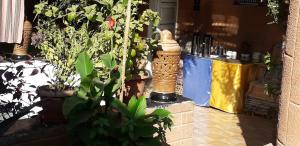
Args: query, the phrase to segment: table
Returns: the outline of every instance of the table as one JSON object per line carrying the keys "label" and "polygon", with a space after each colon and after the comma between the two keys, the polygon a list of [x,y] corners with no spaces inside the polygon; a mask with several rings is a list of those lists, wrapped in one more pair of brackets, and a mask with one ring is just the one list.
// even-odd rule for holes
{"label": "table", "polygon": [[244,100],[246,91],[250,82],[255,80],[256,72],[256,64],[244,64],[224,61],[222,60],[213,60],[212,67],[213,65],[212,72],[211,95],[210,102],[210,106],[224,111],[230,113],[239,113],[243,111]]}
{"label": "table", "polygon": [[204,58],[193,56],[188,55],[184,57],[183,64],[183,96],[194,100],[195,103],[200,106],[209,106],[210,95],[211,89],[211,80],[212,60],[209,58]]}

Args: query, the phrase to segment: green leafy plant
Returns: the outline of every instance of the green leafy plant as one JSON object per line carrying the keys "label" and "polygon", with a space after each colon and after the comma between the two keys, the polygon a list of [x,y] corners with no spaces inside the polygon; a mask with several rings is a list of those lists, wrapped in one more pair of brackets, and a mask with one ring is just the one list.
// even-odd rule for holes
{"label": "green leafy plant", "polygon": [[275,64],[271,57],[271,54],[268,52],[264,57],[264,63],[266,66],[268,71],[272,70],[274,68]]}
{"label": "green leafy plant", "polygon": [[[37,45],[45,59],[55,66],[56,70],[55,72],[56,78],[53,82],[53,87],[60,89],[64,89],[68,87],[73,87],[77,81],[75,75],[75,67],[74,65],[79,53],[85,51],[91,56],[100,77],[102,81],[108,78],[109,74],[108,70],[104,69],[104,63],[101,59],[102,54],[108,54],[115,58],[116,64],[120,64],[123,55],[122,50],[124,42],[123,38],[124,34],[126,12],[127,0],[57,0],[51,3],[45,0],[42,0],[39,4],[35,5],[35,11],[38,24],[37,29],[39,33],[43,36],[41,43]],[[149,9],[141,12],[138,9],[140,5],[145,4],[142,0],[133,0],[131,9],[132,9],[130,25],[129,41],[128,45],[130,53],[126,72],[128,76],[134,73],[138,73],[143,69],[138,62],[145,60],[147,56],[157,44],[156,40],[152,38],[145,38],[140,35],[144,30],[145,26],[153,26],[153,30],[157,27],[160,19],[157,13],[150,10]]]}
{"label": "green leafy plant", "polygon": [[[272,23],[282,23],[280,22],[286,23],[287,19],[288,12],[289,0],[267,0],[267,5],[268,9],[267,16],[268,16],[272,17],[273,21]],[[284,25],[286,25],[285,23]]]}
{"label": "green leafy plant", "polygon": [[153,112],[149,114],[146,114],[146,100],[143,96],[137,100],[136,98],[132,98],[129,102],[128,106],[122,103],[117,99],[112,97],[116,90],[120,85],[118,81],[120,78],[119,73],[114,70],[115,60],[108,56],[105,57],[105,66],[110,72],[110,77],[106,82],[102,82],[95,74],[96,71],[90,58],[87,53],[80,53],[76,63],[76,71],[80,74],[81,78],[80,86],[75,95],[66,99],[64,105],[64,115],[68,118],[70,131],[75,145],[85,145],[89,146],[104,145],[110,146],[114,145],[131,146],[158,146],[166,142],[165,134],[165,130],[171,127],[172,121],[170,118],[170,112],[163,109],[157,109]]}
{"label": "green leafy plant", "polygon": [[[264,64],[266,65],[267,69],[266,73],[265,74],[266,81],[265,82],[265,90],[267,94],[274,97],[278,97],[281,93],[281,82],[280,82],[282,71],[282,63],[280,62],[276,62],[272,57],[270,53],[267,53],[264,57]],[[278,76],[278,75],[280,76],[274,79],[274,77]]]}

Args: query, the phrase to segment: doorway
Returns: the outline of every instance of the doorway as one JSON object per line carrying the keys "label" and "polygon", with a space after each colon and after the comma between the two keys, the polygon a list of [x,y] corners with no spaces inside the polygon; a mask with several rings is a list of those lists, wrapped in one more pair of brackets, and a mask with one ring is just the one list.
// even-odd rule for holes
{"label": "doorway", "polygon": [[[172,33],[175,37],[176,32],[177,14],[178,4],[177,0],[150,0],[149,3],[149,5],[150,9],[155,10],[153,11],[159,12],[161,19],[159,27],[161,30],[167,29],[172,32]],[[149,33],[151,36],[151,29],[149,29]]]}

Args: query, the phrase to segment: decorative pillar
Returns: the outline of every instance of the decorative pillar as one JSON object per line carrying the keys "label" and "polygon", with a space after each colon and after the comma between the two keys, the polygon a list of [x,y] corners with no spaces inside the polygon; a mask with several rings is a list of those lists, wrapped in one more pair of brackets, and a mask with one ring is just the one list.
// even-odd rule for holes
{"label": "decorative pillar", "polygon": [[300,74],[300,20],[299,22],[300,16],[299,17],[300,9],[300,0],[290,0],[290,13],[288,21],[287,35],[287,39],[286,48],[284,52],[283,61],[284,62],[282,84],[282,93],[280,99],[280,105],[279,118],[278,129],[277,146],[296,146],[300,145],[300,139],[299,141],[300,133]]}
{"label": "decorative pillar", "polygon": [[173,39],[171,31],[165,30],[161,32],[161,37],[159,45],[159,48],[155,55],[152,63],[153,77],[153,91],[150,96],[150,97],[152,101],[161,102],[171,102],[176,100],[176,96],[175,92],[176,86],[176,82],[179,69],[180,56],[181,54],[180,47],[177,42]]}

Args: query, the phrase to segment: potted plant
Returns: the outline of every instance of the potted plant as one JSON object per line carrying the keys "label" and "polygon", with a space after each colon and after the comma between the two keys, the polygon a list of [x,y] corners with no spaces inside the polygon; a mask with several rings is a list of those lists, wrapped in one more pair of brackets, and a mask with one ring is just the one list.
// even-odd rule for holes
{"label": "potted plant", "polygon": [[[142,33],[144,30],[144,26],[141,26],[141,24],[152,25],[152,30],[156,30],[160,21],[160,17],[159,17],[158,13],[154,12],[150,10],[146,10],[140,17],[139,19],[135,19],[135,15],[131,16],[134,19],[130,21],[130,28],[132,33],[129,39],[129,49],[128,66],[126,82],[126,92],[124,98],[124,102],[128,104],[128,102],[132,96],[141,97],[144,93],[144,89],[146,80],[150,78],[149,72],[146,71],[145,67],[148,62],[148,57],[153,54],[154,50],[158,47],[158,42],[156,38],[157,33],[154,33],[152,37],[148,38],[143,37]],[[133,9],[132,12],[134,14],[138,13],[138,9]]]}
{"label": "potted plant", "polygon": [[118,83],[120,72],[115,71],[114,67],[116,67],[115,60],[111,55],[108,60],[104,59],[105,62],[107,62],[106,67],[109,71],[111,75],[107,80],[103,81],[98,77],[95,69],[87,53],[81,53],[78,58],[76,68],[77,72],[80,74],[81,80],[80,86],[74,95],[74,96],[66,98],[64,105],[64,115],[67,117],[69,124],[68,124],[74,145],[106,145],[143,146],[149,145],[150,146],[158,146],[165,142],[166,144],[165,130],[171,127],[172,121],[170,118],[170,112],[163,109],[158,109],[149,114],[146,114],[146,100],[143,96],[137,100],[136,98],[131,98],[127,106],[117,99],[111,96],[115,93],[120,85]]}
{"label": "potted plant", "polygon": [[274,59],[274,57],[268,52],[264,57],[264,63],[266,66],[266,70],[264,75],[265,79],[265,90],[266,94],[274,98],[274,101],[278,102],[278,97],[280,96],[281,92],[281,87],[282,69],[282,60],[281,62],[278,58]]}
{"label": "potted plant", "polygon": [[[109,76],[103,68],[104,63],[99,58],[104,54],[109,54],[113,56],[118,64],[120,63],[123,56],[121,47],[124,43],[123,37],[124,33],[126,4],[124,0],[114,1],[110,0],[102,1],[93,0],[89,1],[83,0],[58,0],[51,3],[46,1],[42,1],[34,7],[37,15],[38,21],[37,31],[42,35],[42,42],[37,45],[45,59],[55,66],[55,77],[50,86],[39,88],[38,92],[42,97],[44,92],[49,95],[49,88],[51,88],[52,96],[60,95],[60,97],[69,96],[71,92],[66,92],[69,94],[58,94],[58,92],[74,88],[78,80],[75,74],[75,67],[74,63],[80,52],[85,51],[91,56],[100,75],[104,79]],[[141,37],[141,33],[144,31],[144,27],[152,24],[154,30],[159,22],[159,14],[148,9],[139,14],[138,6],[145,3],[141,1],[133,1],[131,9],[132,11],[131,15],[129,39],[130,58],[127,64],[126,74],[129,80],[134,78],[144,69],[137,66],[137,62],[145,59],[157,43],[154,39]],[[60,102],[63,100],[63,98],[59,98]],[[48,103],[51,105],[58,105]]]}
{"label": "potted plant", "polygon": [[[111,39],[110,34],[106,33],[109,29],[102,13],[96,11],[96,4],[92,4],[82,1],[69,1],[59,0],[50,4],[46,1],[41,1],[39,4],[35,5],[35,11],[38,23],[37,30],[42,41],[37,45],[45,59],[47,61],[54,66],[54,79],[51,80],[50,85],[40,87],[37,91],[38,95],[41,97],[43,110],[41,116],[46,123],[60,123],[64,121],[64,118],[62,112],[62,107],[65,97],[72,96],[74,88],[79,79],[75,74],[75,61],[79,53],[83,51],[86,51],[93,56],[93,60],[101,70],[102,62],[98,59],[103,52],[110,52],[111,50],[107,41]],[[101,76],[108,76],[106,73]],[[99,25],[99,27],[95,27],[95,25]],[[103,32],[99,31],[103,28]]]}

